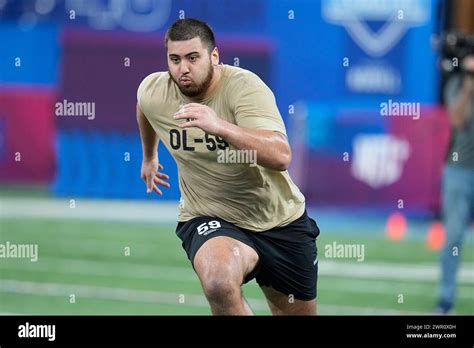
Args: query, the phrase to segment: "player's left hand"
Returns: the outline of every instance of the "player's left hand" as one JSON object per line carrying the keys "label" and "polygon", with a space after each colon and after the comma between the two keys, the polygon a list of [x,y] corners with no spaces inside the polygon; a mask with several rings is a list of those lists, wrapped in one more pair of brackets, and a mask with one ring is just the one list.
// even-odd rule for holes
{"label": "player's left hand", "polygon": [[223,125],[223,120],[219,118],[213,109],[205,105],[200,104],[196,103],[190,103],[182,106],[174,116],[175,120],[187,120],[184,122],[177,125],[183,128],[198,127],[206,133],[212,135],[218,135]]}

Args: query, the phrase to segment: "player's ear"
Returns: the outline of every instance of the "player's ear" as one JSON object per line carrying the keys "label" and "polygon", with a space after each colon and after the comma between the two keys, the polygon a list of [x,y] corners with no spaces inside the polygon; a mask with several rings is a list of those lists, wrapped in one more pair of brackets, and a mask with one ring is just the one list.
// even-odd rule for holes
{"label": "player's ear", "polygon": [[216,48],[215,46],[211,53],[211,59],[212,65],[214,65],[215,66],[219,64],[219,54],[217,46]]}

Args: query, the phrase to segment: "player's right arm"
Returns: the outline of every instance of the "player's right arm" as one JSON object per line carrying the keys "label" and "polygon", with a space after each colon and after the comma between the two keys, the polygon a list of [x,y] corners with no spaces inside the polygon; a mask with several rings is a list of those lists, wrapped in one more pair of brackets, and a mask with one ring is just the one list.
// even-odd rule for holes
{"label": "player's right arm", "polygon": [[169,176],[158,171],[165,169],[158,161],[158,156],[157,151],[159,140],[157,135],[137,103],[136,112],[142,146],[143,157],[141,169],[141,178],[145,181],[147,189],[147,193],[154,191],[161,196],[162,192],[157,185],[160,185],[166,187],[170,187],[169,183],[165,180],[169,180]]}

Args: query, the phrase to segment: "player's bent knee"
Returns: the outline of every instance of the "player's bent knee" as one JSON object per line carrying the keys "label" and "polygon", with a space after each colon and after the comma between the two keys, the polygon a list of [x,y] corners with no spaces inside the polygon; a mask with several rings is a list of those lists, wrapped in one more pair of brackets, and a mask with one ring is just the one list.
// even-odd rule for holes
{"label": "player's bent knee", "polygon": [[221,302],[233,298],[240,293],[240,286],[243,278],[242,274],[238,269],[236,265],[224,260],[220,260],[212,263],[198,263],[196,269],[202,285],[202,286],[207,299],[213,302]]}
{"label": "player's bent knee", "polygon": [[202,282],[203,289],[206,297],[210,302],[214,302],[221,303],[232,301],[235,297],[240,296],[240,284],[234,280],[226,277],[216,278],[203,279]]}
{"label": "player's bent knee", "polygon": [[195,268],[202,285],[205,294],[208,300],[221,302],[227,299],[232,298],[240,293],[240,286],[243,280],[243,275],[237,264],[233,264],[230,260],[215,260],[212,262],[207,262],[203,259],[195,261]]}

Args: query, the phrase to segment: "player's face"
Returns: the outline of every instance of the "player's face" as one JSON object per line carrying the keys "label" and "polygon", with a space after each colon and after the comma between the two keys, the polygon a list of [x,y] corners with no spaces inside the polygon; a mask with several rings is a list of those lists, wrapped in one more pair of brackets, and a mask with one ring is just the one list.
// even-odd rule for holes
{"label": "player's face", "polygon": [[173,41],[169,40],[167,44],[168,56],[168,67],[170,76],[184,95],[191,98],[204,95],[211,83],[214,74],[213,65],[215,63],[217,48],[210,54],[207,47],[203,45],[199,36],[186,41]]}

